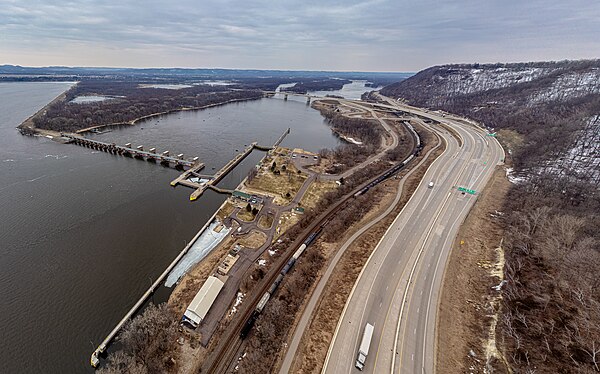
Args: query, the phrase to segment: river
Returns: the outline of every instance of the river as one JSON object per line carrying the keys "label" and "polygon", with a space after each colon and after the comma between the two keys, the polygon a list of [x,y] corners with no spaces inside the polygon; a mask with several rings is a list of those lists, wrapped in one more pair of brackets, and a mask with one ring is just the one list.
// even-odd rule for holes
{"label": "river", "polygon": [[[178,175],[176,171],[146,162],[112,155],[73,145],[62,145],[45,138],[21,136],[14,127],[69,87],[69,83],[0,83],[0,253],[0,300],[0,330],[4,333],[0,343],[0,373],[62,373],[91,372],[89,357],[92,351],[226,198],[209,190],[193,204],[187,199],[192,190],[183,187],[171,188],[168,183]],[[119,128],[93,137],[122,144],[127,142],[197,157],[208,166],[204,171],[209,173],[223,165],[239,150],[253,141],[268,145],[275,141],[288,126],[293,130],[282,144],[314,151],[339,144],[318,112],[299,101],[272,98],[231,104],[200,111],[179,112],[146,121],[136,126]],[[254,152],[218,185],[234,188],[262,156],[262,152]],[[166,295],[156,294],[157,302],[165,299]]]}

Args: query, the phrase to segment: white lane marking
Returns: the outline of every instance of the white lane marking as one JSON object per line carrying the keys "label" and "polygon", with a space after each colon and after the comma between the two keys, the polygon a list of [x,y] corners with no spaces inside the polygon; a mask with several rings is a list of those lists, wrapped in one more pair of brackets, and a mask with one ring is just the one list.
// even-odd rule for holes
{"label": "white lane marking", "polygon": [[[451,237],[447,236],[443,244],[442,249],[438,258],[432,280],[429,292],[427,308],[425,315],[424,335],[422,355],[422,364],[425,364],[426,351],[427,341],[427,327],[429,316],[432,296],[438,269],[442,256],[443,249],[447,246],[447,243],[450,238]],[[484,176],[486,170],[485,167],[476,179],[477,181]],[[458,216],[461,217],[466,208],[467,210],[468,204],[463,206]],[[451,227],[449,231],[450,233],[454,228],[454,226],[460,221],[456,220]],[[423,365],[423,373],[425,369]],[[450,248],[447,253],[452,249]],[[435,368],[435,362],[434,364],[434,370]],[[454,236],[452,239],[456,238]]]}
{"label": "white lane marking", "polygon": [[[403,302],[401,306],[394,342],[394,352],[397,348],[398,337],[402,319],[404,307],[407,300],[408,288],[415,271],[417,264],[431,233],[439,218],[444,208],[448,202],[451,195],[451,191],[442,203],[442,204],[437,214],[433,220],[432,225],[429,230],[425,238],[422,246],[419,252],[411,270],[409,277],[409,285],[406,286],[407,288],[404,292],[404,297]],[[456,184],[464,172],[468,164],[464,164],[454,181],[453,185],[457,185]],[[395,363],[395,356],[392,357],[391,373],[395,372],[394,371]],[[475,143],[474,137],[467,131],[467,134],[473,141]],[[470,152],[470,158],[473,154],[473,151]],[[402,347],[399,351],[402,352]],[[421,296],[423,291],[421,289]],[[400,358],[401,361],[401,355]]]}

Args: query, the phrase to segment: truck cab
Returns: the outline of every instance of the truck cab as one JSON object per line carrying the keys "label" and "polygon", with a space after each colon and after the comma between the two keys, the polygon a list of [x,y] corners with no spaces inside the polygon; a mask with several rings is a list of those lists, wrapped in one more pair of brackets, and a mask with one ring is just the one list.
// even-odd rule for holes
{"label": "truck cab", "polygon": [[372,338],[374,327],[369,323],[367,323],[364,330],[355,365],[358,369],[362,371],[364,367]]}
{"label": "truck cab", "polygon": [[357,359],[355,365],[358,369],[362,371],[364,367],[364,364],[366,360],[366,355],[359,351]]}

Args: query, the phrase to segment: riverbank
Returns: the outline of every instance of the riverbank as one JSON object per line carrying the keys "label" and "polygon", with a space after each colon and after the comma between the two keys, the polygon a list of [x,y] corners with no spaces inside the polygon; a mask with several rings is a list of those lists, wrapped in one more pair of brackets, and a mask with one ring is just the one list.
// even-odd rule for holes
{"label": "riverbank", "polygon": [[79,82],[74,82],[70,88],[66,90],[36,112],[30,116],[19,125],[17,127],[22,134],[28,135],[32,135],[37,134],[43,136],[49,136],[53,138],[60,136],[60,133],[56,131],[37,128],[34,124],[33,120],[39,116],[44,114],[50,107],[66,99],[67,93],[69,90],[76,86]]}
{"label": "riverbank", "polygon": [[202,110],[225,105],[233,103],[257,100],[264,98],[266,96],[261,96],[263,97],[249,98],[233,99],[217,103],[209,104],[203,106],[174,109],[166,111],[155,113],[148,115],[139,117],[133,120],[127,122],[115,123],[100,125],[93,126],[76,131],[77,134],[83,134],[91,131],[121,126],[132,126],[137,124],[138,122],[165,115],[178,112]]}
{"label": "riverbank", "polygon": [[[107,129],[122,126],[132,126],[137,124],[138,122],[161,116],[178,112],[202,110],[238,102],[252,101],[264,98],[266,96],[257,97],[233,99],[196,107],[187,107],[168,110],[138,117],[130,121],[96,125],[88,127],[75,131],[78,134],[84,134],[93,131],[98,131],[102,129]],[[60,137],[61,132],[36,127],[34,123],[35,118],[45,113],[49,107],[66,99],[67,92],[64,92],[22,123],[17,127],[23,133],[27,135],[32,135],[37,134],[43,136],[50,136],[53,138]]]}
{"label": "riverbank", "polygon": [[[90,353],[105,337],[149,286],[173,260],[223,202],[226,196],[209,191],[194,203],[189,203],[189,189],[168,186],[179,173],[160,165],[112,155],[85,147],[64,146],[42,136],[22,136],[15,128],[69,88],[70,84],[42,83],[9,83],[0,85],[3,100],[0,111],[1,147],[0,165],[2,225],[0,253],[4,287],[0,292],[4,301],[0,307],[0,324],[5,336],[0,344],[3,369],[9,372],[93,373],[89,361]],[[333,137],[319,114],[304,103],[266,98],[207,109],[170,114],[144,122],[139,126],[121,127],[104,134],[93,134],[94,139],[111,143],[153,144],[158,148],[196,156],[207,164],[206,170],[218,169],[251,139],[267,145],[291,126],[292,133],[285,142],[313,150],[335,147],[340,141]],[[218,185],[232,190],[264,154],[254,152]],[[161,286],[150,298],[157,303],[167,301],[169,290]],[[37,311],[35,320],[23,312],[24,308]],[[44,339],[40,339],[39,331],[44,331]]]}

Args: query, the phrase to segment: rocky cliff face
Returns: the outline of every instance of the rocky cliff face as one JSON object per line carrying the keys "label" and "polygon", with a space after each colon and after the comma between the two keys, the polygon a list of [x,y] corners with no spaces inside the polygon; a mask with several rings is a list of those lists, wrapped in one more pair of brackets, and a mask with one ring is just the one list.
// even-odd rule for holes
{"label": "rocky cliff face", "polygon": [[592,182],[598,186],[600,182],[600,60],[511,64],[475,65],[448,65],[429,68],[404,81],[386,87],[381,91],[384,95],[404,100],[413,105],[445,110],[472,118],[493,129],[511,129],[522,135],[525,140],[524,145],[516,150],[515,164],[517,171],[531,173],[545,173]]}

